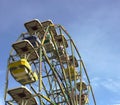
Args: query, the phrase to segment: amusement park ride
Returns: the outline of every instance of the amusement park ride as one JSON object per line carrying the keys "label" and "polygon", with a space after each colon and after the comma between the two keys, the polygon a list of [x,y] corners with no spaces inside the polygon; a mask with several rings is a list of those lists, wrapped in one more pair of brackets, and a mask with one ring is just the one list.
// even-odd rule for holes
{"label": "amusement park ride", "polygon": [[55,24],[50,20],[44,21],[45,22],[41,22],[37,19],[33,20],[25,23],[24,25],[27,30],[27,32],[20,35],[16,42],[12,44],[12,49],[9,56],[8,61],[8,65],[6,75],[6,82],[4,99],[5,101],[5,105],[96,105],[96,103],[94,95],[86,69],[82,59],[77,48],[75,44],[66,30],[61,25]]}

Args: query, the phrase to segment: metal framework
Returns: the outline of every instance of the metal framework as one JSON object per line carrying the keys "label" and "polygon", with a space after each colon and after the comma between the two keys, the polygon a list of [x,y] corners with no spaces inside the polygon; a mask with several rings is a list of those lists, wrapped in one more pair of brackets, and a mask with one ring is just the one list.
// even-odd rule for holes
{"label": "metal framework", "polygon": [[5,105],[96,105],[96,103],[90,80],[87,73],[84,63],[76,46],[74,42],[68,33],[64,28],[63,26],[57,24],[53,24],[51,20],[45,21],[46,22],[41,22],[37,19],[24,23],[26,30],[27,28],[27,33],[22,33],[19,37],[16,42],[12,44],[12,50],[10,51],[10,55],[8,59],[8,66],[6,74],[6,83],[4,99],[5,101]]}

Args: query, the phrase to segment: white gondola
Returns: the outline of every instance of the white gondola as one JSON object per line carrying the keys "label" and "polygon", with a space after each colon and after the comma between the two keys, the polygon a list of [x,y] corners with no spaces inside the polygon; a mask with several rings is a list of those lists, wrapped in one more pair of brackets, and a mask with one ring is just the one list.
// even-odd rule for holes
{"label": "white gondola", "polygon": [[23,40],[27,40],[32,44],[34,48],[39,48],[40,46],[40,41],[38,37],[36,36],[30,36],[28,37],[24,37]]}
{"label": "white gondola", "polygon": [[47,53],[53,52],[55,49],[53,42],[50,40],[49,42],[44,44],[44,47]]}
{"label": "white gondola", "polygon": [[38,105],[36,101],[36,100],[32,94],[27,88],[23,87],[19,87],[17,88],[13,88],[15,89],[8,90],[8,94],[14,99],[12,100],[15,100],[18,105]]}
{"label": "white gondola", "polygon": [[43,45],[47,53],[50,53],[54,51],[55,49],[54,45],[52,41],[51,35],[48,33],[45,38],[44,44]]}
{"label": "white gondola", "polygon": [[32,44],[27,40],[21,40],[23,41],[19,41],[13,44],[12,46],[20,57],[22,58],[26,57],[24,58],[27,58],[28,61],[32,61],[38,59],[39,56],[38,55],[37,50],[36,52]]}
{"label": "white gondola", "polygon": [[56,38],[55,39],[58,46],[61,46],[59,45],[65,46],[66,49],[68,46],[68,44],[66,38],[65,39],[64,35],[58,35],[54,37]]}
{"label": "white gondola", "polygon": [[55,27],[52,21],[50,20],[46,20],[48,21],[41,22],[41,23],[43,26],[45,30],[46,30],[49,25],[49,33],[51,33],[52,31],[53,36],[57,36],[57,31],[56,33]]}
{"label": "white gondola", "polygon": [[45,32],[41,23],[38,19],[35,19],[31,21],[25,23],[24,25],[30,35],[38,34],[38,37],[41,39],[43,36]]}

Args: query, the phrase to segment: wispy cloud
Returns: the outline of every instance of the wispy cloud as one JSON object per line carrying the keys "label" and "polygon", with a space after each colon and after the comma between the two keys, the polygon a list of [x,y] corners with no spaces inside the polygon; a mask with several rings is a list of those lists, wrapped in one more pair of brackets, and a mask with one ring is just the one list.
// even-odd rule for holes
{"label": "wispy cloud", "polygon": [[120,80],[107,79],[107,80],[102,82],[101,84],[104,88],[108,89],[108,90],[116,93],[119,92],[120,88],[120,83],[119,82]]}
{"label": "wispy cloud", "polygon": [[109,91],[116,93],[118,93],[120,89],[120,82],[119,84],[120,78],[112,78],[114,79],[110,78],[105,79],[97,77],[95,79],[94,77],[91,81],[92,84],[95,89],[97,89],[99,87],[106,89]]}
{"label": "wispy cloud", "polygon": [[[92,78],[91,81],[92,86],[96,97],[95,97],[97,102],[101,104],[99,105],[120,105],[120,97],[119,99],[120,95],[120,91],[119,93],[120,87],[120,78],[118,77],[111,78],[109,77],[110,78],[100,77],[94,77],[96,78]],[[104,101],[105,100],[107,101]]]}

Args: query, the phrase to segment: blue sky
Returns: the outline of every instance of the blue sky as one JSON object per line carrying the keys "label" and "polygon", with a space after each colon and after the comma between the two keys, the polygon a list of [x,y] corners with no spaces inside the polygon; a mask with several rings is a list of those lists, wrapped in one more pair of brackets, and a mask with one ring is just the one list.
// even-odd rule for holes
{"label": "blue sky", "polygon": [[120,58],[120,4],[120,0],[63,0],[10,0],[0,0],[0,37],[1,35],[0,42],[0,50],[1,48],[0,55],[0,81],[1,79],[0,85],[1,89],[0,90],[0,105],[2,105],[3,99],[4,90],[5,82],[5,75],[7,67],[7,59],[9,56],[9,52],[11,48],[11,44],[15,41],[22,32],[26,32],[23,24],[27,21],[32,19],[37,18],[42,21],[46,20],[51,19],[54,23],[63,25],[69,33],[74,41],[83,59],[87,69],[95,95],[97,103],[97,105],[120,105],[120,91],[119,93],[120,87],[120,64],[119,66]]}

